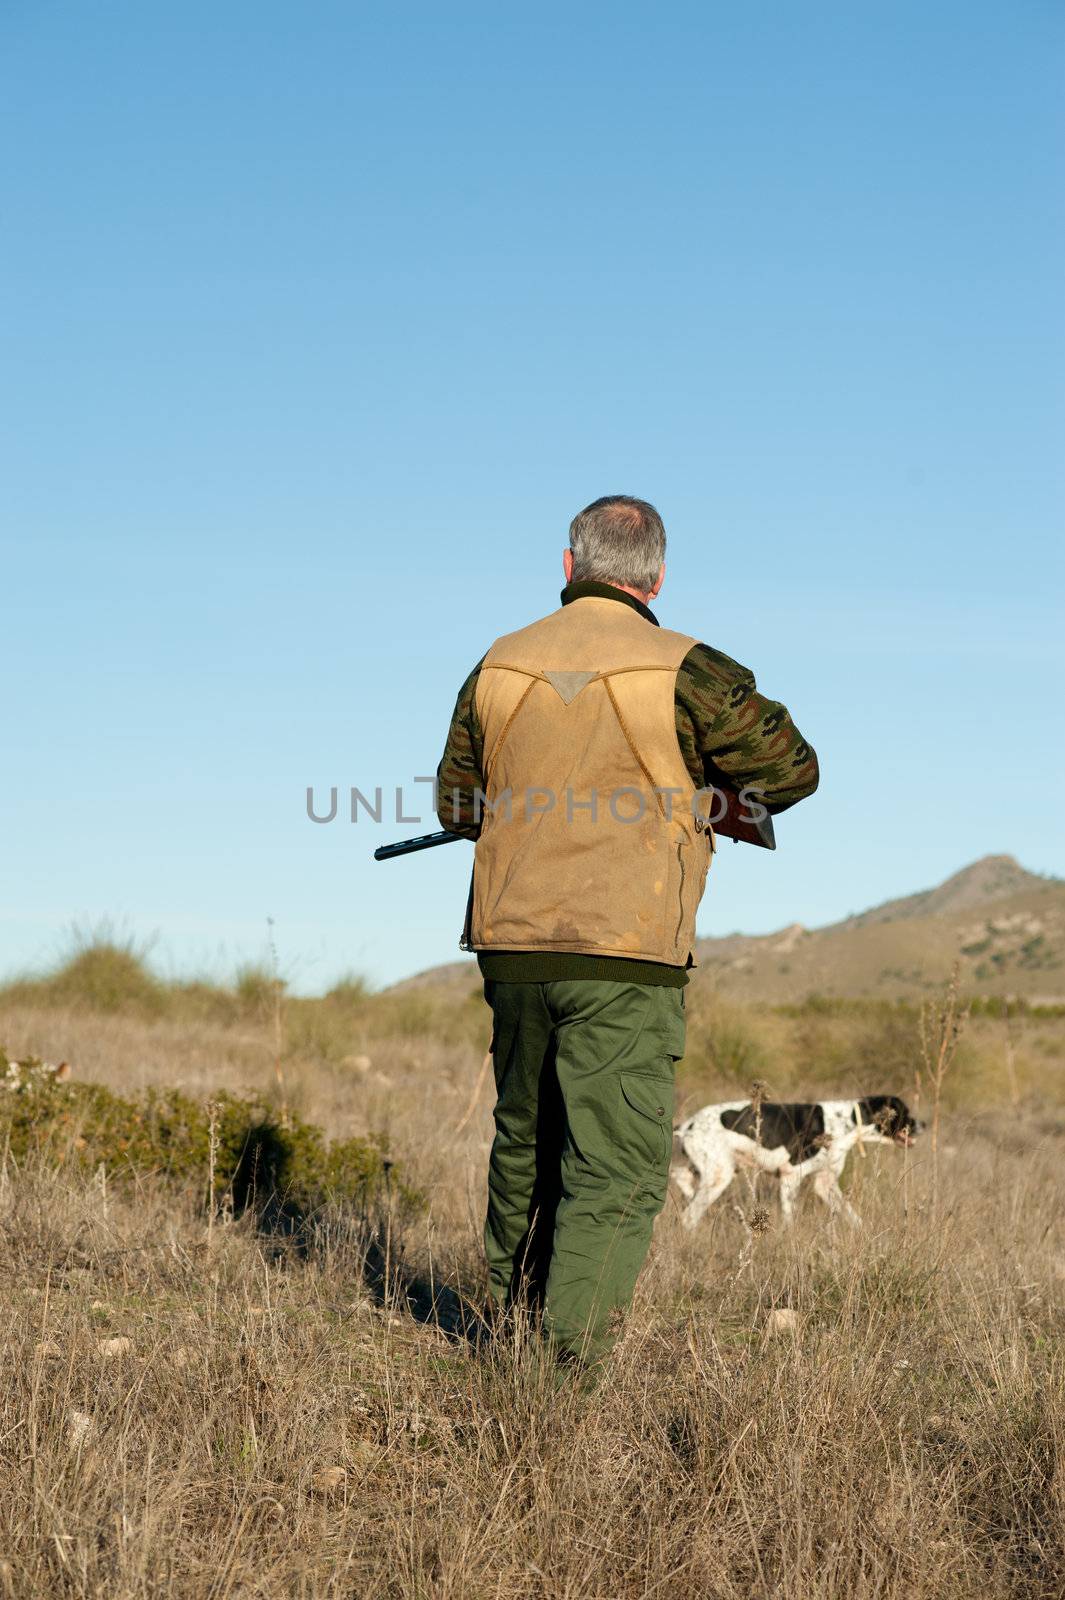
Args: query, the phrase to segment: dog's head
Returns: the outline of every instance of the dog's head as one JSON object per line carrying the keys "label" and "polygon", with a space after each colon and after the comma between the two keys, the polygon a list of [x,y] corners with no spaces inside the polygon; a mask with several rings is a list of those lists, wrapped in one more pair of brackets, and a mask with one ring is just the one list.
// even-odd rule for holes
{"label": "dog's head", "polygon": [[906,1104],[900,1097],[892,1095],[876,1095],[862,1098],[857,1103],[862,1122],[876,1129],[876,1136],[886,1142],[899,1144],[905,1147],[911,1145],[924,1127],[911,1112]]}

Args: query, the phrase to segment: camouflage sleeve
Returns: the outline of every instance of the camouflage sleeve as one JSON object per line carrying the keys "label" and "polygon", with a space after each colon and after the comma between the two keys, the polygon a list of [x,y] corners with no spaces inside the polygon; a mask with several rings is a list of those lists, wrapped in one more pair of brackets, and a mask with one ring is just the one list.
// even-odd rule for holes
{"label": "camouflage sleeve", "polygon": [[442,757],[437,770],[437,812],[442,828],[476,839],[480,831],[480,820],[475,820],[474,796],[483,786],[483,737],[477,716],[474,697],[482,662],[479,661],[459,691]]}
{"label": "camouflage sleeve", "polygon": [[820,779],[816,753],[799,732],[785,706],[758,693],[753,673],[721,652],[700,643],[689,652],[678,673],[676,692],[677,734],[686,763],[696,783],[710,784],[722,776],[733,789],[757,788],[770,813],[781,812],[814,792]]}

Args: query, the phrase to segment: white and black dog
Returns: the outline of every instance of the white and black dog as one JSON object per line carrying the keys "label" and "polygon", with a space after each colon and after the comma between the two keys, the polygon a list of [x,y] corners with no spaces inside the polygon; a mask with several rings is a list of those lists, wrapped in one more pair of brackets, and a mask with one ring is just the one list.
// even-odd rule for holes
{"label": "white and black dog", "polygon": [[786,1223],[792,1220],[796,1195],[804,1179],[811,1177],[815,1194],[833,1212],[841,1212],[852,1224],[861,1220],[840,1191],[839,1180],[850,1152],[856,1144],[879,1143],[910,1145],[922,1127],[898,1096],[878,1095],[855,1100],[791,1103],[737,1101],[707,1106],[676,1128],[675,1144],[688,1165],[674,1165],[671,1175],[689,1202],[681,1218],[687,1227],[694,1228],[714,1201],[725,1191],[741,1167],[775,1174],[779,1179],[782,1214]]}

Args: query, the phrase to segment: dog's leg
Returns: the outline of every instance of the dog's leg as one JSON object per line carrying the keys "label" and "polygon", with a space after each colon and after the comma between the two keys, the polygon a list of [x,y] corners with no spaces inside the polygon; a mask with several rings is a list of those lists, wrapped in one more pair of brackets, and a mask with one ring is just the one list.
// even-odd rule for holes
{"label": "dog's leg", "polygon": [[780,1179],[780,1197],[782,1220],[784,1224],[790,1226],[794,1218],[794,1204],[803,1177],[795,1175],[794,1171],[786,1175],[782,1175]]}
{"label": "dog's leg", "polygon": [[686,1199],[690,1201],[696,1192],[696,1184],[691,1167],[677,1165],[670,1168],[670,1177]]}
{"label": "dog's leg", "polygon": [[720,1196],[730,1184],[735,1174],[735,1166],[729,1162],[722,1162],[708,1176],[701,1174],[699,1183],[692,1200],[682,1215],[682,1222],[687,1229],[691,1230],[696,1227],[709,1208]]}
{"label": "dog's leg", "polygon": [[735,1159],[724,1131],[715,1120],[701,1126],[697,1117],[677,1131],[679,1147],[695,1176],[686,1173],[690,1190],[674,1168],[674,1177],[682,1191],[690,1192],[690,1200],[682,1215],[682,1222],[689,1230],[695,1228],[708,1208],[730,1184],[736,1172]]}
{"label": "dog's leg", "polygon": [[833,1215],[842,1214],[852,1226],[860,1225],[860,1217],[844,1196],[839,1186],[837,1172],[830,1167],[814,1176],[813,1187],[818,1197],[828,1208]]}

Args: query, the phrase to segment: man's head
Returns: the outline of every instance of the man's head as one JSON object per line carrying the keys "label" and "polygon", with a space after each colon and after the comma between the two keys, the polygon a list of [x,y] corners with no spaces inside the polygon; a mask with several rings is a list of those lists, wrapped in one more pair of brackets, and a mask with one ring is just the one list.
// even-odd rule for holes
{"label": "man's head", "polygon": [[580,512],[571,523],[569,549],[563,553],[566,581],[596,580],[622,589],[645,601],[657,596],[664,578],[665,529],[658,513],[650,503],[628,496],[614,495],[600,498]]}

